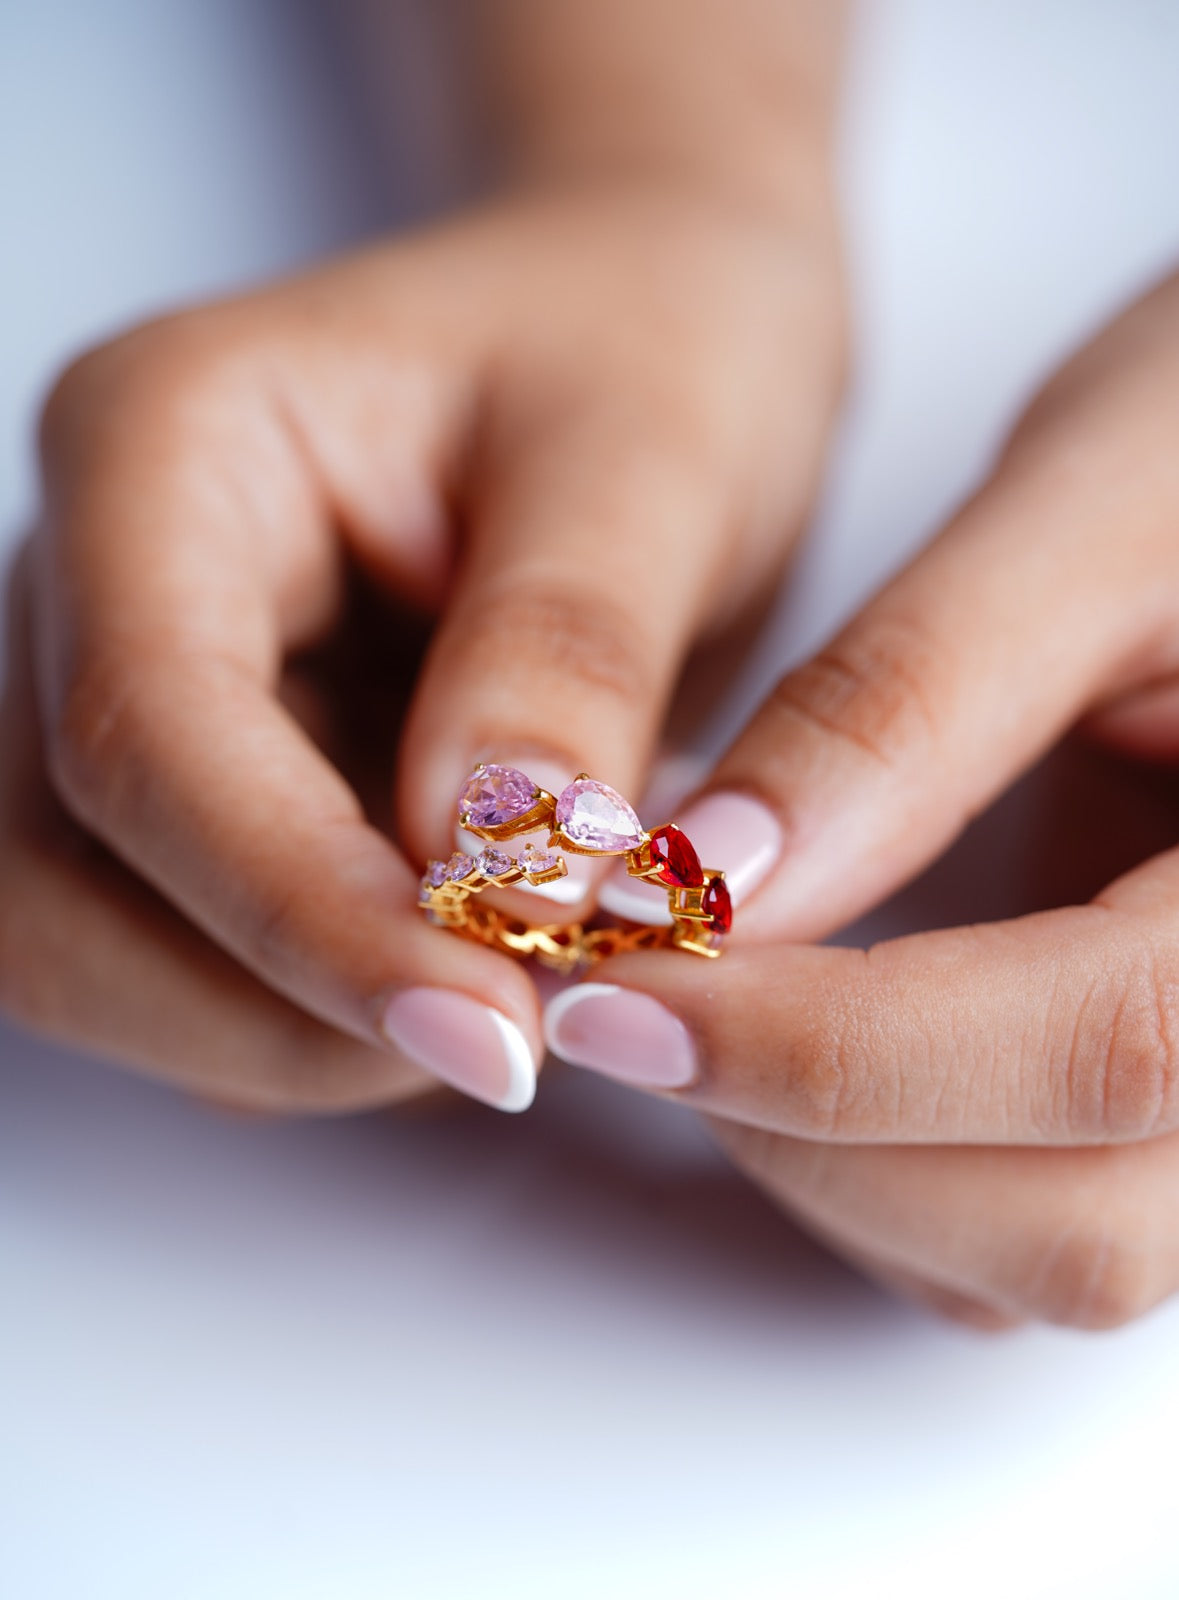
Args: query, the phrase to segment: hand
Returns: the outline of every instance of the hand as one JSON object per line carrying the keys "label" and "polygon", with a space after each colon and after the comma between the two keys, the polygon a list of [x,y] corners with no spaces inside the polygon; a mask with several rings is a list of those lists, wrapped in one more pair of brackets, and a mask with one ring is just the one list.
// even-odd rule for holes
{"label": "hand", "polygon": [[1166,850],[1115,880],[1091,902],[1015,920],[903,938],[865,951],[784,944],[822,937],[878,901],[931,862],[979,811],[1078,720],[1125,752],[1173,763],[1179,751],[1179,309],[1179,276],[1142,300],[1063,370],[1030,408],[990,480],[935,542],[810,663],[788,675],[720,764],[700,805],[711,864],[728,865],[746,898],[736,946],[705,973],[677,952],[626,956],[604,965],[582,999],[561,996],[548,1016],[553,1047],[568,1058],[662,1090],[710,1112],[732,1157],[789,1210],[867,1270],[960,1316],[990,1324],[1027,1317],[1100,1328],[1135,1317],[1179,1286],[1179,849]]}
{"label": "hand", "polygon": [[[414,905],[421,861],[450,849],[457,783],[478,755],[541,755],[636,786],[682,658],[697,633],[728,620],[780,567],[816,479],[840,377],[841,305],[831,236],[710,192],[626,183],[507,199],[484,212],[235,301],[156,322],[80,359],[55,389],[43,427],[46,515],[15,591],[0,810],[0,1001],[18,1019],[218,1097],[273,1108],[346,1108],[402,1098],[440,1076],[492,1103],[518,1108],[529,1099],[541,1035],[533,985],[514,963],[427,926]],[[438,618],[399,760],[397,829],[387,801],[413,607]],[[28,661],[38,663],[40,717],[33,712]]]}

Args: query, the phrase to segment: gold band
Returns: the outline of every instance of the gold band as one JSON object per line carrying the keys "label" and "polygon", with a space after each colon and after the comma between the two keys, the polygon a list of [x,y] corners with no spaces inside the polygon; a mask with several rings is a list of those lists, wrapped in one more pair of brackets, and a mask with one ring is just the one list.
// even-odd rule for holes
{"label": "gold band", "polygon": [[[420,884],[419,904],[431,922],[522,959],[531,958],[564,974],[625,951],[675,947],[711,958],[720,954],[733,917],[723,871],[703,868],[691,844],[674,824],[644,831],[631,807],[614,790],[582,773],[558,796],[551,795],[516,769],[480,764],[466,781],[459,799],[459,824],[489,844],[477,857],[458,850],[446,861],[430,861]],[[623,856],[628,874],[666,889],[671,926],[587,926],[583,924],[533,924],[478,900],[485,888],[548,883],[568,874],[563,852],[585,855]],[[497,847],[511,838],[547,828],[547,849],[529,843],[516,857]]]}

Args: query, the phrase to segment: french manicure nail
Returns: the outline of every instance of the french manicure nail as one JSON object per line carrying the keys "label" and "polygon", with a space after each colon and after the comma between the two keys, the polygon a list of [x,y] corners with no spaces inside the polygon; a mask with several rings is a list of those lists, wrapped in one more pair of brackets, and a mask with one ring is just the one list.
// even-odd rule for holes
{"label": "french manicure nail", "polygon": [[[777,817],[762,802],[738,791],[722,791],[705,796],[675,819],[706,867],[722,870],[734,905],[748,898],[773,869],[782,849],[782,829]],[[670,923],[665,897],[652,892],[652,886],[628,876],[623,869],[615,869],[603,884],[598,901],[610,914],[649,924]]]}
{"label": "french manicure nail", "polygon": [[696,1076],[696,1053],[691,1035],[683,1023],[654,998],[642,993],[607,984],[588,982],[573,985],[548,1002],[545,1011],[545,1037],[550,1050],[565,1061],[637,1086],[669,1089],[686,1087]]}
{"label": "french manicure nail", "polygon": [[462,1092],[503,1111],[519,1112],[528,1108],[535,1096],[536,1074],[531,1050],[522,1031],[500,1012],[461,992],[429,987],[415,987],[399,991],[388,1003],[381,1019],[381,1030],[389,1042],[420,1066]]}

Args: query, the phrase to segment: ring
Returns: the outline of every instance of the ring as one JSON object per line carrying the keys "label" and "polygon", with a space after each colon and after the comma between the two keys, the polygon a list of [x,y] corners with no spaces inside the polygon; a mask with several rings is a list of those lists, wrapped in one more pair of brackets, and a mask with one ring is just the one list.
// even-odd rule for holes
{"label": "ring", "polygon": [[[487,843],[477,856],[458,850],[447,859],[429,861],[419,888],[419,905],[431,922],[519,957],[533,957],[545,965],[567,973],[623,951],[671,947],[710,957],[719,956],[732,925],[732,905],[723,870],[704,868],[686,835],[673,823],[644,831],[635,810],[610,786],[581,773],[555,797],[514,767],[480,763],[463,783],[458,799],[459,825]],[[476,900],[485,888],[548,883],[568,873],[564,852],[575,855],[624,857],[628,874],[666,889],[671,927],[529,923]],[[549,832],[545,849],[529,842],[516,856],[499,847],[510,839],[544,828]]]}

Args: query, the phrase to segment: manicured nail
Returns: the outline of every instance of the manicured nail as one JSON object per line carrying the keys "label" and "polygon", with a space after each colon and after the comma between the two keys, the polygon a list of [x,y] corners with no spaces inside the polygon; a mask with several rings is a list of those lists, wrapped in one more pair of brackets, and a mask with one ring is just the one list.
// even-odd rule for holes
{"label": "manicured nail", "polygon": [[[776,816],[761,802],[739,791],[708,794],[674,819],[695,848],[704,866],[724,871],[727,886],[735,906],[747,899],[773,869],[782,849],[782,828]],[[665,896],[654,892],[657,887],[629,877],[623,868],[616,868],[602,885],[598,901],[610,914],[649,924],[670,923]]]}
{"label": "manicured nail", "polygon": [[399,991],[388,1003],[380,1023],[384,1037],[413,1061],[460,1091],[504,1111],[518,1112],[527,1109],[535,1096],[536,1074],[531,1050],[521,1030],[503,1014],[465,994],[440,988],[417,987]]}
{"label": "manicured nail", "polygon": [[[602,863],[591,857],[566,854],[567,875],[547,883],[535,885],[524,883],[514,886],[513,892],[540,898],[562,905],[573,905],[588,898],[602,871]],[[557,795],[577,775],[573,767],[544,757],[504,757],[497,753],[493,759],[503,764],[516,767],[553,795]],[[455,836],[457,849],[477,856],[486,842],[457,826]],[[506,847],[514,855],[528,838],[539,844],[547,840],[547,833],[539,832],[521,836]]]}
{"label": "manicured nail", "polygon": [[631,1084],[653,1088],[681,1088],[692,1082],[697,1072],[694,1042],[686,1026],[660,1003],[646,994],[607,984],[588,982],[571,986],[549,1002],[545,1010],[545,1039],[551,1051],[566,1061]]}

